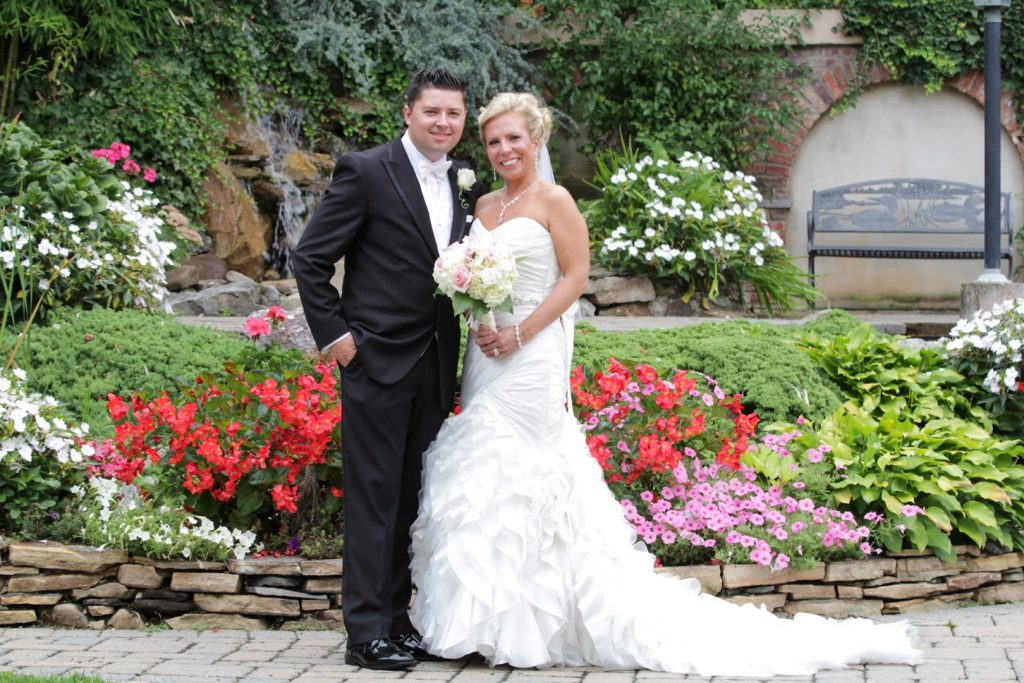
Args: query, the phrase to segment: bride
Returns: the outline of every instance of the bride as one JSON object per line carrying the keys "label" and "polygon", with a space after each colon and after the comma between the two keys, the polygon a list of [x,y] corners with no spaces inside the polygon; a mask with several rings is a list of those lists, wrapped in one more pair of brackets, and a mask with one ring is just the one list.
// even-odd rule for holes
{"label": "bride", "polygon": [[740,606],[700,593],[698,582],[654,573],[652,556],[636,545],[635,536],[588,451],[581,428],[568,407],[568,375],[572,352],[572,317],[567,311],[587,287],[589,243],[585,222],[567,190],[541,179],[537,163],[551,128],[551,115],[531,94],[501,93],[482,110],[479,122],[489,161],[506,186],[479,199],[471,234],[486,233],[512,250],[518,259],[512,313],[498,313],[496,329],[480,328],[466,352],[462,384],[462,413],[447,420],[426,452],[419,515],[412,529],[412,577],[419,591],[409,614],[430,653],[452,659],[479,652],[492,664],[532,667],[595,665],[608,669],[646,669],[707,675],[805,674],[859,662],[914,663],[920,660],[903,623],[880,625],[861,619],[836,621],[805,614],[788,621],[748,605]]}

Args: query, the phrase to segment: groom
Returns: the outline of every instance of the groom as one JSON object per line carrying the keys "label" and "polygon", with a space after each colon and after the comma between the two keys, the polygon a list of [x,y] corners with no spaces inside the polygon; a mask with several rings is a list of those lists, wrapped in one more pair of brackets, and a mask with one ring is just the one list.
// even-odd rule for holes
{"label": "groom", "polygon": [[[434,297],[433,265],[441,249],[464,236],[480,186],[460,190],[456,173],[446,156],[460,140],[466,119],[465,84],[445,69],[429,68],[411,77],[403,110],[407,130],[401,138],[366,151],[346,155],[337,163],[329,190],[307,226],[291,258],[305,315],[318,346],[342,366],[342,452],[345,489],[342,609],[348,636],[346,663],[374,669],[402,669],[429,657],[408,618],[411,589],[409,566],[410,527],[417,514],[422,455],[453,406],[460,330],[448,297]],[[331,284],[335,262],[345,256],[345,272],[341,297]]]}

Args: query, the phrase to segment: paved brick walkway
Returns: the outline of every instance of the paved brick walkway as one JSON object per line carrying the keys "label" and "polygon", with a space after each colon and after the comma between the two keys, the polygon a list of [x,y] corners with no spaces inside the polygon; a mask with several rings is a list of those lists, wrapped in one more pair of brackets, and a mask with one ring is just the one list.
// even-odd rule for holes
{"label": "paved brick walkway", "polygon": [[[223,631],[86,631],[43,628],[0,629],[0,670],[35,674],[92,673],[110,681],[135,681],[141,683],[331,683],[396,679],[461,683],[507,682],[522,683],[628,683],[677,681],[719,683],[758,680],[723,677],[708,678],[648,672],[604,672],[590,669],[514,670],[507,667],[492,669],[479,660],[418,665],[405,673],[379,673],[344,665],[344,633],[337,631],[263,631],[257,632]],[[919,666],[869,665],[804,677],[777,677],[769,680],[778,683],[797,681],[820,683],[897,683],[902,681],[991,683],[1024,680],[1024,604],[964,608],[909,616],[917,629],[916,642],[926,656]]]}

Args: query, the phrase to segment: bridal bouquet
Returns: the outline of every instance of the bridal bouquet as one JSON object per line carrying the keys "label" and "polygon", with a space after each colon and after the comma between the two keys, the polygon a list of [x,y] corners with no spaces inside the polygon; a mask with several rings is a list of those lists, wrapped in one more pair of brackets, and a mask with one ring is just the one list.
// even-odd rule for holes
{"label": "bridal bouquet", "polygon": [[433,277],[438,286],[437,293],[451,297],[456,315],[470,309],[474,319],[478,321],[497,310],[511,312],[513,303],[511,297],[517,272],[515,257],[508,248],[485,236],[468,236],[462,240],[447,247],[434,264]]}

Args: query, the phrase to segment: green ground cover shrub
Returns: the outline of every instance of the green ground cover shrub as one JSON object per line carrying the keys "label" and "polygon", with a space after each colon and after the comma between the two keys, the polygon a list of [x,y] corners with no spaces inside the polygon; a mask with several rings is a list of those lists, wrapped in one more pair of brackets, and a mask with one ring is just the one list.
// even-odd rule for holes
{"label": "green ground cover shrub", "polygon": [[821,376],[813,363],[796,347],[791,328],[743,321],[701,323],[695,326],[665,330],[639,330],[628,333],[604,333],[582,325],[577,331],[573,363],[592,368],[603,367],[609,357],[647,363],[661,371],[683,369],[698,371],[715,378],[726,393],[744,393],[744,405],[758,413],[763,422],[786,421],[791,422],[802,416],[812,419],[822,418],[836,409],[842,401],[834,384]]}
{"label": "green ground cover shrub", "polygon": [[[182,324],[167,315],[102,309],[78,312],[65,309],[54,314],[51,325],[34,327],[17,355],[17,364],[27,372],[28,387],[35,392],[53,396],[70,411],[89,424],[94,435],[103,436],[112,434],[112,424],[105,408],[108,393],[157,393],[172,388],[180,381],[192,382],[199,373],[220,370],[226,360],[239,358],[253,345],[237,336]],[[5,356],[14,343],[14,336],[9,334],[0,340],[0,349]]]}

